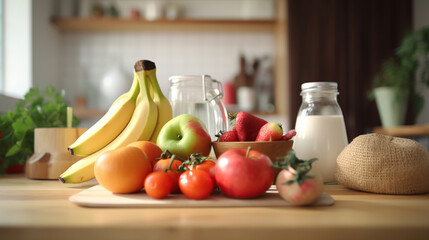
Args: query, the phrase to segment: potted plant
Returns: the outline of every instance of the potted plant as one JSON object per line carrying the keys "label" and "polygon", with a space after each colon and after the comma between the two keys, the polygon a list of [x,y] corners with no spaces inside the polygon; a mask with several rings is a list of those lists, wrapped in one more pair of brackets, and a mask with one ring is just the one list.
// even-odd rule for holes
{"label": "potted plant", "polygon": [[373,88],[371,92],[371,97],[374,98],[376,103],[383,127],[388,127],[404,125],[407,108],[408,98],[413,82],[409,75],[408,70],[404,69],[394,57],[385,61],[382,65],[381,70],[373,79]]}
{"label": "potted plant", "polygon": [[405,117],[407,110],[408,100],[412,101],[413,112],[417,118],[424,106],[424,98],[418,90],[424,87],[429,87],[429,26],[420,30],[411,32],[404,37],[401,42],[395,53],[395,57],[387,60],[382,64],[381,71],[373,78],[373,88],[369,95],[375,99],[383,127],[391,127],[405,124]]}
{"label": "potted plant", "polygon": [[[63,98],[64,93],[56,90],[53,86],[47,86],[45,92],[33,87],[16,105],[14,111],[10,111],[4,115],[0,115],[0,174],[11,173],[16,173],[23,172],[25,163],[29,157],[34,153],[34,129],[38,127],[65,127],[67,122],[67,104]],[[78,125],[80,121],[76,116],[73,116],[73,125]]]}

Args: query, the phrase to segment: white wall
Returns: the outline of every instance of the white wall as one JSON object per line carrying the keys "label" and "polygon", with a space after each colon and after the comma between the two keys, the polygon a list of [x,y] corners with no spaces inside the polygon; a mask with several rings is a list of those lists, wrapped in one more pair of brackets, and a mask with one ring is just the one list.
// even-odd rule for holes
{"label": "white wall", "polygon": [[28,90],[31,86],[32,72],[32,31],[31,27],[32,11],[32,0],[4,0],[4,18],[5,16],[4,30],[4,94],[14,97],[22,97]]}
{"label": "white wall", "polygon": [[[100,103],[101,105],[97,106],[99,97],[102,92],[102,82],[106,74],[113,68],[119,66],[125,75],[124,79],[117,82],[117,88],[126,89],[131,85],[134,63],[141,59],[148,59],[156,62],[158,80],[164,93],[168,94],[169,85],[168,78],[174,75],[195,75],[208,74],[222,82],[231,81],[239,69],[239,56],[242,52],[249,60],[266,55],[274,56],[274,37],[271,33],[185,32],[114,32],[112,33],[66,33],[62,35],[60,65],[62,86],[73,95],[83,94],[87,97],[90,107],[99,107],[106,108],[111,104],[105,101]],[[116,93],[117,97],[121,94],[122,90]],[[101,98],[108,100],[107,96]]]}
{"label": "white wall", "polygon": [[[107,91],[102,89],[103,77],[113,68],[118,67],[122,69],[125,83],[118,82],[116,94],[118,96],[129,87],[132,77],[132,69],[135,61],[142,59],[151,59],[157,64],[157,72],[161,87],[167,96],[169,86],[168,77],[174,75],[197,74],[209,74],[213,77],[223,82],[230,81],[237,72],[239,63],[238,57],[242,52],[251,60],[256,57],[261,57],[265,55],[274,55],[274,36],[269,33],[244,33],[170,32],[90,32],[83,33],[69,32],[60,32],[51,24],[50,19],[53,14],[53,8],[59,9],[59,18],[63,8],[58,3],[72,7],[69,1],[38,0],[32,9],[32,73],[33,85],[44,88],[47,84],[66,90],[66,100],[72,104],[78,96],[86,96],[89,107],[106,109],[110,104],[110,99],[100,96]],[[272,18],[274,13],[273,0],[234,0],[203,1],[195,0],[167,1],[154,1],[165,5],[170,2],[178,3],[186,8],[185,15],[192,18]],[[122,17],[127,18],[131,7],[139,8],[144,18],[144,10],[151,1],[121,0],[80,0],[79,3],[89,3],[100,2],[106,9],[109,4],[116,4]]]}
{"label": "white wall", "polygon": [[[414,29],[419,29],[425,26],[429,26],[429,1],[427,0],[414,0],[414,20],[413,18],[414,25]],[[418,86],[418,89],[425,89],[421,92],[424,94],[425,99],[425,103],[424,108],[422,112],[419,116],[417,120],[417,124],[428,124],[429,122],[429,90],[427,87],[419,88]]]}
{"label": "white wall", "polygon": [[4,15],[5,19],[4,28],[4,92],[0,92],[0,113],[4,113],[13,109],[19,99],[23,97],[31,87],[37,86],[43,89],[48,85],[52,85],[59,89],[62,87],[61,83],[58,79],[59,73],[58,69],[59,65],[58,32],[52,25],[49,20],[52,15],[52,7],[55,0],[38,0],[37,2],[30,0],[4,0]]}
{"label": "white wall", "polygon": [[[207,73],[220,80],[225,81],[230,80],[238,68],[238,54],[245,53],[251,58],[273,53],[273,37],[269,34],[217,34],[195,33],[183,34],[163,32],[150,33],[146,32],[120,33],[61,33],[51,24],[50,19],[53,15],[53,8],[58,7],[57,3],[64,3],[69,1],[47,0],[5,0],[5,90],[4,94],[20,98],[27,92],[30,87],[37,86],[43,88],[49,84],[66,90],[66,99],[72,103],[77,95],[85,94],[89,98],[91,107],[97,107],[97,103],[90,99],[97,96],[97,83],[111,66],[120,65],[129,75],[135,60],[143,58],[151,59],[158,63],[162,87],[166,91],[168,87],[166,80],[170,75],[179,74],[198,74]],[[242,0],[230,1],[226,0],[212,1],[185,0],[177,1],[166,1],[162,0],[157,3],[178,2],[187,8],[185,13],[187,17],[204,18],[216,17],[225,18],[249,18],[269,18],[273,16],[272,1],[250,0]],[[79,0],[79,2],[99,2],[107,6],[113,3],[118,7],[123,17],[128,17],[128,13],[131,7],[137,7],[144,14],[144,10],[149,0],[140,1],[134,0]],[[143,46],[137,39],[141,40],[147,45],[157,45],[149,48]]]}
{"label": "white wall", "polygon": [[61,81],[57,81],[60,77],[59,73],[59,59],[61,58],[60,41],[60,34],[56,28],[49,21],[52,16],[53,0],[37,0],[37,4],[33,4],[32,11],[32,78],[33,86],[43,89],[48,85],[52,85],[58,89],[62,87]]}

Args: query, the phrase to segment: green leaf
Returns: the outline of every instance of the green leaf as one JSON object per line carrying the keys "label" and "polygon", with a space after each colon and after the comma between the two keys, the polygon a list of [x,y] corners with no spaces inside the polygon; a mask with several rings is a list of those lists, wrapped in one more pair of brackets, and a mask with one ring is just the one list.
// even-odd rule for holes
{"label": "green leaf", "polygon": [[12,125],[12,127],[14,131],[15,137],[18,139],[22,139],[25,135],[28,129],[24,121],[22,120],[21,120],[14,122]]}
{"label": "green leaf", "polygon": [[47,86],[45,91],[47,96],[53,96],[55,93],[56,92],[54,87],[50,86]]}
{"label": "green leaf", "polygon": [[307,179],[315,177],[307,174],[311,171],[312,167],[312,165],[317,159],[318,158],[313,158],[308,160],[304,160],[300,159],[296,156],[294,149],[290,150],[286,156],[282,158],[278,158],[278,161],[271,165],[274,167],[288,170],[289,168],[293,168],[295,171],[294,175],[293,173],[293,178],[285,182],[284,184],[291,184],[295,182],[299,185],[300,185]]}
{"label": "green leaf", "polygon": [[290,179],[292,180],[289,180],[282,184],[285,185],[289,185],[294,183],[297,181],[294,179]]}
{"label": "green leaf", "polygon": [[14,155],[18,153],[21,148],[21,142],[16,142],[18,143],[14,145],[7,151],[6,156],[7,157],[13,156]]}
{"label": "green leaf", "polygon": [[61,103],[63,98],[63,94],[57,93],[56,93],[54,98],[55,102],[60,103]]}

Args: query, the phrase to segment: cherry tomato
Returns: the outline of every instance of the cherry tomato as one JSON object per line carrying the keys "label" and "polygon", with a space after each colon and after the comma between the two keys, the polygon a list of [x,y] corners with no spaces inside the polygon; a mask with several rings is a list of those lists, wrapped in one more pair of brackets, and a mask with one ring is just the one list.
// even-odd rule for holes
{"label": "cherry tomato", "polygon": [[157,199],[161,199],[165,198],[171,193],[173,186],[173,181],[171,177],[165,172],[161,171],[157,171],[149,174],[146,178],[144,184],[144,188],[146,193],[152,198]]}
{"label": "cherry tomato", "polygon": [[217,186],[215,176],[215,168],[216,164],[214,161],[208,160],[206,160],[200,164],[194,165],[193,169],[196,169],[203,170],[209,173],[212,178],[214,186],[214,189],[218,187]]}
{"label": "cherry tomato", "polygon": [[198,169],[203,170],[208,172],[213,179],[215,179],[215,162],[214,162],[210,160],[206,160],[202,163],[197,165],[194,165],[194,169]]}
{"label": "cherry tomato", "polygon": [[[212,158],[210,157],[207,158],[201,162],[201,159],[197,159],[197,164],[193,164],[195,165],[193,167],[193,169],[199,169],[207,171],[212,177],[214,182],[215,182],[215,167],[216,163],[210,159]],[[191,157],[191,161],[194,163],[195,163],[195,158],[192,158],[192,154]],[[191,164],[187,164],[186,167],[189,168],[191,167]]]}
{"label": "cherry tomato", "polygon": [[212,178],[214,186],[213,189],[217,189],[217,185],[215,177],[215,169],[216,163],[210,159],[212,158],[210,157],[203,157],[192,155],[191,154],[190,162],[191,160],[191,164],[189,164],[189,160],[185,162],[187,168],[190,169],[196,169],[203,170],[209,173]]}
{"label": "cherry tomato", "polygon": [[180,175],[179,184],[180,189],[184,195],[191,199],[203,199],[209,196],[213,189],[213,182],[212,178],[209,173],[203,170],[194,169],[192,170],[188,170],[184,172]]}
{"label": "cherry tomato", "polygon": [[[170,170],[169,169],[166,173],[172,178],[173,182],[173,186],[172,193],[180,193],[179,182],[180,173]],[[153,166],[153,171],[165,171],[168,167],[170,163],[171,158],[167,158],[165,159],[161,159],[155,163],[154,168]],[[182,163],[180,160],[174,159],[172,165],[171,164],[171,169],[177,170],[178,168]]]}

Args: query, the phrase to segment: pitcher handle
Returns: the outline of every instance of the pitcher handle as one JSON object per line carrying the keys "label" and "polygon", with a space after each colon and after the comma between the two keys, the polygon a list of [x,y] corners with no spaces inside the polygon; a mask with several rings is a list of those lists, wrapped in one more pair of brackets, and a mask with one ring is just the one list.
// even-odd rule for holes
{"label": "pitcher handle", "polygon": [[[204,101],[209,102],[213,100],[218,97],[223,97],[224,94],[223,87],[220,81],[213,79],[208,75],[202,75],[202,83],[203,87]],[[209,99],[207,96],[207,91],[206,87],[205,80],[207,77],[211,79],[211,80],[217,84],[217,89],[218,87],[219,93],[218,94]]]}
{"label": "pitcher handle", "polygon": [[[220,81],[213,79],[208,75],[202,75],[203,87],[204,100],[208,103],[214,100],[218,97],[222,98],[224,94],[223,86],[222,85]],[[222,120],[222,125],[221,129],[225,131],[229,131],[229,123],[228,114],[224,104],[223,103],[221,99],[220,101],[216,101],[216,106],[220,109]],[[217,88],[219,92],[218,94],[213,97],[209,99],[207,97],[207,92],[205,82],[205,78],[207,77],[211,79],[211,80],[217,84]]]}
{"label": "pitcher handle", "polygon": [[222,83],[219,81],[215,79],[212,80],[216,83],[219,90],[219,94],[217,95],[216,96],[216,97],[220,96],[222,97],[224,96],[224,92]]}

